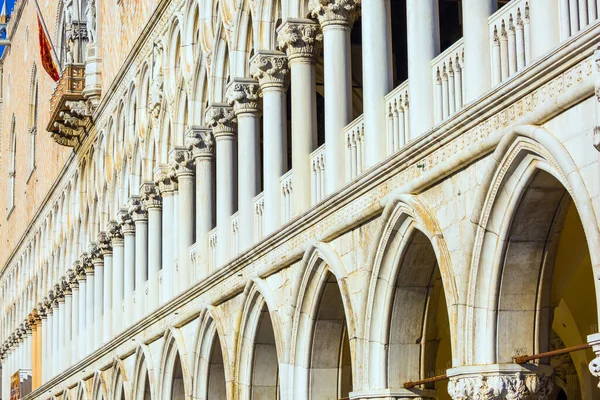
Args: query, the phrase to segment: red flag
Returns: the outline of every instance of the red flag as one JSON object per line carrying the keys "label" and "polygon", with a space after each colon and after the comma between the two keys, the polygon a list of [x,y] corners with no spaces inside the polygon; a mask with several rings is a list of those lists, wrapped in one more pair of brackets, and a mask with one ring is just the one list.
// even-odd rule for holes
{"label": "red flag", "polygon": [[43,28],[39,15],[37,16],[38,26],[38,32],[40,48],[41,61],[43,66],[45,70],[56,83],[60,78],[59,74],[52,57],[51,50],[51,46]]}

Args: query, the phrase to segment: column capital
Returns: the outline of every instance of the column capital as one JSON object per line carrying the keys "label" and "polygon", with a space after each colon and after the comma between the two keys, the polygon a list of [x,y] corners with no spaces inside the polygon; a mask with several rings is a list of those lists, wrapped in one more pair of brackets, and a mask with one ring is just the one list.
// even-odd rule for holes
{"label": "column capital", "polygon": [[44,308],[46,317],[47,316],[52,313],[52,302],[53,302],[52,298],[53,296],[52,291],[49,291],[48,295],[44,297],[42,301]]}
{"label": "column capital", "polygon": [[71,295],[72,293],[71,286],[69,283],[68,277],[67,275],[60,277],[60,285],[64,296]]}
{"label": "column capital", "polygon": [[309,0],[309,8],[311,16],[318,19],[322,27],[325,27],[331,25],[342,25],[350,28],[358,17],[360,13],[361,4],[360,0]]}
{"label": "column capital", "polygon": [[194,168],[193,159],[191,153],[188,149],[188,147],[177,146],[170,150],[168,155],[170,160],[170,164],[175,174],[178,179],[184,176],[193,176],[194,172]]}
{"label": "column capital", "polygon": [[146,209],[156,209],[160,210],[162,206],[162,199],[155,184],[152,182],[146,182],[140,187],[141,200]]}
{"label": "column capital", "polygon": [[211,128],[199,126],[189,126],[186,135],[186,143],[189,147],[192,153],[192,156],[196,162],[200,159],[206,158],[210,160],[214,159],[214,136]]}
{"label": "column capital", "polygon": [[45,304],[45,299],[41,299],[43,300],[39,302],[36,308],[37,308],[37,313],[41,319],[45,319],[47,316],[47,310]]}
{"label": "column capital", "polygon": [[53,286],[54,300],[54,304],[55,304],[57,308],[59,303],[64,302],[64,294],[62,289],[62,285],[60,283],[60,279],[59,282],[54,284]]}
{"label": "column capital", "polygon": [[154,171],[154,181],[160,192],[163,196],[167,193],[171,193],[177,190],[178,188],[177,182],[174,178],[174,174],[171,167],[166,164],[160,164],[155,167]]}
{"label": "column capital", "polygon": [[283,90],[287,89],[289,71],[286,54],[278,51],[267,51],[259,50],[250,60],[250,74],[259,81],[261,90],[272,88]]}
{"label": "column capital", "polygon": [[140,196],[135,195],[130,197],[127,204],[128,204],[127,212],[133,222],[135,223],[147,221],[148,217],[147,209],[145,207]]}
{"label": "column capital", "polygon": [[235,78],[227,85],[226,92],[227,103],[232,106],[235,114],[237,116],[245,113],[259,115],[260,111],[259,101],[260,95],[260,87],[257,80],[249,78]]}
{"label": "column capital", "polygon": [[85,273],[85,275],[93,275],[94,273],[94,263],[93,263],[91,254],[88,252],[83,252],[81,255],[80,260],[80,264],[83,269],[84,269]]}
{"label": "column capital", "polygon": [[107,227],[107,231],[108,235],[112,242],[113,247],[116,243],[122,243],[123,239],[123,234],[121,226],[116,220],[112,220],[108,223]]}
{"label": "column capital", "polygon": [[92,263],[95,265],[103,262],[103,254],[98,244],[98,242],[91,242],[89,246],[89,252]]}
{"label": "column capital", "polygon": [[85,281],[86,278],[85,271],[84,267],[82,265],[80,260],[76,260],[73,265],[74,271],[76,275],[76,279],[78,282]]}
{"label": "column capital", "polygon": [[213,129],[213,134],[216,140],[220,139],[222,137],[233,136],[235,123],[234,122],[235,114],[234,116],[233,108],[224,103],[212,103],[206,111],[205,121],[207,125]]}
{"label": "column capital", "polygon": [[78,289],[79,283],[78,285],[77,269],[77,265],[75,264],[79,262],[77,260],[76,263],[74,263],[73,268],[69,268],[66,272],[66,277],[68,282],[71,289],[72,290]]}
{"label": "column capital", "polygon": [[288,59],[290,64],[297,60],[305,60],[312,63],[316,63],[316,56],[319,52],[322,46],[323,36],[319,24],[310,19],[302,19],[290,18],[277,29],[277,36],[279,48],[287,53]]}
{"label": "column capital", "polygon": [[112,255],[112,246],[111,239],[108,233],[104,231],[100,231],[98,235],[97,240],[98,246],[103,255],[104,256],[108,255]]}
{"label": "column capital", "polygon": [[127,208],[121,208],[118,213],[118,216],[123,234],[124,235],[128,235],[135,234],[135,225],[129,213]]}
{"label": "column capital", "polygon": [[482,398],[492,400],[519,399],[543,400],[548,399],[554,388],[554,377],[552,367],[545,365],[530,366],[526,368],[517,364],[498,364],[491,365],[459,367],[448,370],[449,381],[448,386],[448,392],[454,400],[462,400]]}

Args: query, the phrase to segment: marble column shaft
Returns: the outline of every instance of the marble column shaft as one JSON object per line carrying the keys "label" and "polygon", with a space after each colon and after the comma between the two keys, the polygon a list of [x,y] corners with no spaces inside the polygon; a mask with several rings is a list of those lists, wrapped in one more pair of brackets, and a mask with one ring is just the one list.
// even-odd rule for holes
{"label": "marble column shaft", "polygon": [[162,253],[162,245],[161,241],[162,229],[162,200],[154,183],[147,182],[142,185],[141,194],[143,204],[147,211],[148,217],[148,282],[147,311],[150,312],[159,306],[159,272],[161,267]]}
{"label": "marble column shaft", "polygon": [[121,328],[125,328],[133,322],[132,318],[134,310],[134,301],[135,257],[136,253],[135,246],[135,225],[126,208],[119,211],[119,216],[124,239],[123,286],[123,315],[131,317],[122,319],[125,325]]}
{"label": "marble column shaft", "polygon": [[146,301],[145,288],[148,271],[148,215],[141,198],[138,196],[132,196],[130,199],[128,212],[131,217],[135,227],[135,255],[134,259],[135,266],[134,270],[135,312],[135,320],[141,319],[145,313],[145,299]]}
{"label": "marble column shaft", "polygon": [[113,251],[110,236],[105,232],[100,232],[98,239],[98,245],[103,257],[103,277],[101,282],[98,278],[98,286],[101,286],[102,292],[102,318],[97,319],[102,323],[102,339],[101,343],[106,343],[110,340],[112,333],[112,318],[111,314],[112,304],[112,295],[113,275],[112,271],[113,267]]}
{"label": "marble column shaft", "polygon": [[177,188],[177,183],[171,176],[171,168],[166,165],[159,165],[154,170],[154,178],[155,184],[159,189],[163,204],[162,213],[162,254],[162,304],[170,300],[173,296],[175,286],[174,281],[175,272],[174,270],[176,249],[175,234],[175,202],[174,193]]}

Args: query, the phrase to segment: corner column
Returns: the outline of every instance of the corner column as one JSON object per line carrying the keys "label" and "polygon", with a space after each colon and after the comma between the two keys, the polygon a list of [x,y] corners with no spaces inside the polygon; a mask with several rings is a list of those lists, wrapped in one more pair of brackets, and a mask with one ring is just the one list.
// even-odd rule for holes
{"label": "corner column", "polygon": [[121,226],[117,221],[110,221],[107,228],[108,235],[111,241],[113,252],[112,281],[111,289],[112,293],[111,309],[112,321],[112,336],[116,336],[122,329],[122,318],[123,288],[124,246],[124,239]]}
{"label": "corner column", "polygon": [[194,171],[193,160],[187,147],[175,147],[169,154],[171,161],[171,167],[175,174],[178,184],[178,213],[177,217],[178,225],[177,251],[178,265],[178,287],[180,293],[190,287],[195,281],[190,264],[190,248],[194,243],[194,210],[195,206],[194,201]]}
{"label": "corner column", "polygon": [[431,61],[438,55],[440,47],[439,42],[439,17],[438,0],[407,0],[406,4],[407,10],[407,43],[408,65],[408,88],[410,96],[409,121],[410,129],[410,139],[415,138],[432,128],[434,121],[433,87]]}
{"label": "corner column", "polygon": [[259,103],[259,86],[257,80],[245,78],[236,78],[227,86],[227,95],[228,103],[232,105],[237,121],[238,155],[238,214],[239,236],[239,248],[241,252],[251,247],[254,242],[254,213],[253,200],[260,190],[260,176],[259,155],[260,135],[259,120],[260,114]]}
{"label": "corner column", "polygon": [[161,267],[162,251],[161,234],[162,236],[162,200],[154,183],[150,182],[145,182],[141,188],[141,197],[143,204],[147,211],[148,219],[148,243],[147,247],[148,267],[148,292],[146,308],[148,312],[158,308],[159,304],[159,272]]}
{"label": "corner column", "polygon": [[112,332],[112,320],[111,316],[112,300],[112,292],[113,276],[112,272],[113,256],[113,251],[110,236],[105,232],[100,232],[98,236],[98,245],[103,257],[103,278],[101,282],[98,278],[98,286],[101,286],[102,294],[102,318],[97,319],[103,328],[102,331],[102,343],[106,343],[110,340]]}
{"label": "corner column", "polygon": [[[135,225],[127,209],[122,209],[118,212],[124,239],[123,290],[123,315],[129,316],[133,316],[134,310],[133,304],[135,264]],[[131,325],[133,321],[130,319],[123,319],[125,323],[121,328],[125,328]]]}
{"label": "corner column", "polygon": [[309,19],[288,19],[278,30],[278,42],[281,50],[286,51],[291,75],[291,108],[292,130],[291,134],[292,146],[292,159],[293,215],[298,215],[309,209],[311,205],[311,174],[310,155],[317,147],[316,75],[316,56],[321,50],[323,38],[319,24]]}
{"label": "corner column", "polygon": [[346,148],[343,130],[352,120],[352,98],[350,33],[354,22],[359,15],[360,7],[360,1],[354,0],[310,0],[309,5],[311,15],[319,20],[323,32],[324,52],[325,130],[326,141],[325,154],[326,167],[325,172],[325,190],[327,195],[334,193],[345,183],[345,160]]}
{"label": "corner column", "polygon": [[236,203],[235,182],[235,137],[233,120],[234,116],[232,108],[225,104],[212,104],[206,112],[206,124],[212,127],[216,145],[217,207],[216,218],[217,216],[217,266],[219,267],[225,264],[231,257],[231,239],[230,218],[234,212]]}
{"label": "corner column", "polygon": [[148,214],[139,196],[132,196],[129,200],[129,205],[128,212],[135,226],[135,232],[134,281],[134,313],[136,321],[143,317],[145,310],[145,304],[146,300],[145,285],[147,279],[148,263]]}

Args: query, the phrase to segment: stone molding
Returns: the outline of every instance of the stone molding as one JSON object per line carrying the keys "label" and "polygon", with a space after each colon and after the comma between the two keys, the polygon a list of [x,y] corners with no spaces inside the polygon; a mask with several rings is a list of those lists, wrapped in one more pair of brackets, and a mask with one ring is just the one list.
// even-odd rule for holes
{"label": "stone molding", "polygon": [[186,144],[189,148],[196,163],[200,159],[214,160],[214,145],[215,143],[212,129],[207,127],[191,126],[186,134]]}
{"label": "stone molding", "polygon": [[213,133],[215,140],[234,135],[234,129],[235,125],[234,121],[235,115],[232,107],[227,104],[221,103],[215,103],[210,105],[206,111],[205,118],[206,124],[213,129]]}
{"label": "stone molding", "polygon": [[361,0],[309,0],[308,8],[309,8],[311,17],[318,19],[322,27],[325,27],[329,25],[342,25],[351,28],[354,22],[360,16]]}
{"label": "stone molding", "polygon": [[306,60],[316,64],[316,57],[322,48],[323,36],[319,24],[309,19],[289,19],[277,29],[277,38],[279,48],[287,54],[290,65],[296,60]]}
{"label": "stone molding", "polygon": [[233,110],[236,116],[246,113],[258,115],[260,114],[260,85],[255,79],[245,78],[236,78],[228,84],[226,90],[226,97],[229,105],[233,106]]}
{"label": "stone molding", "polygon": [[139,222],[146,222],[148,218],[147,210],[143,203],[142,198],[139,196],[133,195],[135,196],[131,196],[127,204],[128,204],[127,212],[134,224],[134,226]]}
{"label": "stone molding", "polygon": [[170,165],[175,174],[177,179],[186,176],[194,176],[194,161],[190,152],[187,147],[175,146],[169,153]]}
{"label": "stone molding", "polygon": [[140,188],[141,200],[146,210],[152,209],[156,209],[160,210],[162,207],[162,198],[156,186],[153,182],[145,182]]}
{"label": "stone molding", "polygon": [[260,50],[250,60],[250,75],[259,82],[261,90],[264,91],[272,88],[278,90],[287,90],[289,73],[287,56],[283,52],[275,51],[266,51]]}
{"label": "stone molding", "polygon": [[451,368],[447,373],[449,377],[448,392],[454,400],[468,400],[472,399],[491,400],[511,400],[515,399],[530,400],[547,400],[555,388],[553,370],[551,366],[527,364],[525,367],[518,364],[498,364],[494,365],[465,367]]}

